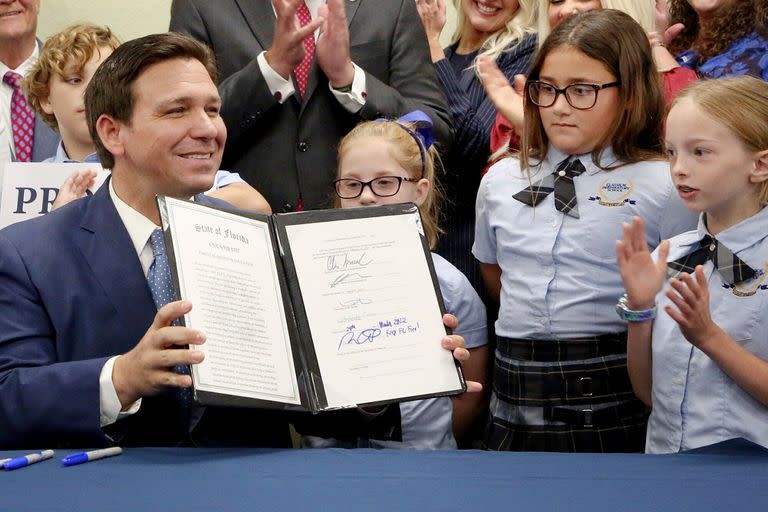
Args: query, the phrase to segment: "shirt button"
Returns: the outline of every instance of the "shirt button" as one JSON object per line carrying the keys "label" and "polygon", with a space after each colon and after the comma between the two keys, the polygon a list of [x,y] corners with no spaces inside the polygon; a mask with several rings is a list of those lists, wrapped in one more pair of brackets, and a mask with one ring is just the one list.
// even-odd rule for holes
{"label": "shirt button", "polygon": [[567,171],[562,170],[558,172],[558,175],[562,177],[563,176],[565,176],[566,172]]}
{"label": "shirt button", "polygon": [[557,219],[553,219],[552,223],[552,227],[555,228],[559,227],[558,226],[558,222]]}
{"label": "shirt button", "polygon": [[543,326],[545,326],[547,322],[545,318],[541,318],[539,321],[539,323]]}
{"label": "shirt button", "polygon": [[298,143],[298,150],[301,152],[305,152],[307,151],[309,146],[307,142],[303,141],[302,141]]}
{"label": "shirt button", "polygon": [[716,249],[716,245],[714,243],[710,245],[709,248],[710,251],[714,251]]}
{"label": "shirt button", "polygon": [[283,213],[288,213],[293,211],[293,205],[290,203],[287,202],[283,204],[281,208]]}

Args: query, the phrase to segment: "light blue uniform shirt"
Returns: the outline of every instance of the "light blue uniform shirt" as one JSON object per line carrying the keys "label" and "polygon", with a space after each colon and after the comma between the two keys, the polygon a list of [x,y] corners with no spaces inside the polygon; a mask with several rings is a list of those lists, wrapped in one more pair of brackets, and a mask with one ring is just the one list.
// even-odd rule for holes
{"label": "light blue uniform shirt", "polygon": [[[531,177],[521,171],[518,158],[506,158],[493,166],[482,180],[477,197],[476,233],[473,253],[480,262],[500,265],[502,282],[499,317],[496,323],[496,334],[504,337],[528,339],[566,339],[626,331],[626,325],[615,313],[614,307],[623,290],[615,254],[615,242],[622,237],[622,225],[636,215],[644,219],[648,244],[653,249],[663,240],[695,227],[696,216],[685,208],[672,184],[668,164],[664,161],[644,161],[623,166],[611,171],[603,171],[592,162],[591,155],[580,155],[586,171],[573,179],[580,218],[574,218],[556,210],[553,192],[534,207],[514,199],[513,195],[552,172],[567,155],[550,146],[547,157]],[[615,166],[616,156],[607,148],[601,161],[603,167]]]}
{"label": "light blue uniform shirt", "polygon": [[88,155],[82,160],[76,160],[70,159],[65,150],[62,141],[59,141],[55,155],[42,161],[44,163],[99,163],[99,158],[95,152]]}
{"label": "light blue uniform shirt", "polygon": [[[452,433],[452,401],[448,396],[400,403],[402,442],[360,439],[355,447],[367,447],[409,449],[455,449],[457,445]],[[440,256],[433,253],[432,258],[446,310],[456,316],[460,323],[454,333],[464,337],[467,348],[477,348],[487,344],[487,323],[485,306],[468,280],[457,268]],[[304,444],[315,448],[346,446],[335,439],[324,439],[305,435]]]}
{"label": "light blue uniform shirt", "polygon": [[[99,163],[99,159],[96,153],[91,153],[82,160],[74,160],[69,158],[63,145],[63,141],[60,141],[55,155],[44,160],[43,163]],[[214,184],[211,190],[217,190],[225,186],[236,183],[245,183],[238,173],[233,173],[228,171],[220,170],[216,173]]]}
{"label": "light blue uniform shirt", "polygon": [[[712,444],[736,437],[742,437],[768,448],[768,408],[753,398],[720,369],[716,363],[686,340],[675,321],[665,313],[663,308],[672,302],[664,295],[665,289],[658,297],[658,315],[653,326],[652,345],[652,411],[648,426],[646,451],[651,453],[676,452]],[[762,359],[768,360],[768,207],[761,212],[718,234],[716,238],[752,268],[761,272],[754,280],[739,283],[734,287],[725,284],[711,261],[703,266],[708,282],[712,320],[740,345]],[[697,229],[672,238],[668,261],[676,260],[698,248],[698,242],[708,231],[701,220]]]}

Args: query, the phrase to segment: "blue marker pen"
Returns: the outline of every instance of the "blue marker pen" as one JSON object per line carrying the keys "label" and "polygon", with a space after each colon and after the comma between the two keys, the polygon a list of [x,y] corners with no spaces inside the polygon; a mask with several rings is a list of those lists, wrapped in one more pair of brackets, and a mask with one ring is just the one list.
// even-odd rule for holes
{"label": "blue marker pen", "polygon": [[122,448],[118,447],[112,447],[108,448],[72,454],[64,457],[61,461],[63,466],[72,466],[96,460],[107,457],[118,455],[122,453]]}
{"label": "blue marker pen", "polygon": [[14,458],[2,465],[5,470],[14,470],[42,461],[52,458],[55,450],[44,450],[44,451]]}

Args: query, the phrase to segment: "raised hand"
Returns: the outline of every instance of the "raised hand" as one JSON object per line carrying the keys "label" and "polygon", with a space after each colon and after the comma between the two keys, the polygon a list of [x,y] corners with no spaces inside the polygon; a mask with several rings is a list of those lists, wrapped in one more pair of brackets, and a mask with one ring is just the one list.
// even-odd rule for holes
{"label": "raised hand", "polygon": [[623,223],[623,239],[616,242],[616,248],[617,260],[621,276],[628,299],[628,306],[633,310],[649,309],[653,306],[656,296],[662,287],[667,275],[667,258],[669,251],[669,242],[665,240],[660,244],[658,261],[654,262],[651,256],[645,237],[643,221],[638,217],[634,217],[631,224]]}
{"label": "raised hand", "polygon": [[659,34],[659,41],[664,45],[668,45],[672,40],[676,38],[685,27],[682,23],[677,23],[671,26],[669,24],[667,4],[667,0],[655,0],[655,17],[656,33]]}
{"label": "raised hand", "polygon": [[52,211],[74,200],[84,196],[88,188],[93,185],[97,175],[96,171],[89,169],[75,171],[68,176],[60,188],[55,199],[52,204],[51,211]]}
{"label": "raised hand", "polygon": [[323,22],[320,28],[320,34],[316,46],[316,56],[318,64],[328,79],[332,87],[337,88],[348,86],[353,82],[355,70],[350,55],[350,41],[348,27],[343,0],[328,0],[325,4],[321,5],[318,12],[318,17],[322,18]]}
{"label": "raised hand", "polygon": [[695,278],[687,273],[681,274],[680,279],[670,279],[671,288],[666,294],[675,306],[667,305],[664,309],[670,317],[676,321],[686,339],[695,346],[701,348],[702,343],[715,337],[720,330],[711,317],[709,305],[709,294],[707,282],[702,266],[698,265],[694,272]]}
{"label": "raised hand", "polygon": [[428,39],[439,39],[441,33],[446,23],[446,6],[444,0],[416,0],[417,10],[424,26]]}
{"label": "raised hand", "polygon": [[321,26],[324,20],[320,14],[302,28],[296,14],[298,9],[303,0],[272,0],[276,15],[274,39],[271,46],[266,52],[265,57],[269,66],[282,77],[287,80],[292,72],[301,62],[305,55],[303,43],[304,39],[313,34],[316,29]]}
{"label": "raised hand", "polygon": [[518,133],[522,133],[524,125],[524,105],[526,76],[519,74],[514,77],[514,85],[509,82],[494,61],[481,55],[478,59],[479,77],[487,95],[496,108],[513,126]]}
{"label": "raised hand", "polygon": [[172,322],[191,310],[192,306],[188,301],[177,301],[167,304],[159,309],[152,324],[138,343],[131,351],[117,357],[114,364],[112,378],[118,397],[123,407],[129,406],[141,397],[153,395],[168,387],[188,388],[192,385],[191,376],[174,373],[174,366],[196,364],[202,362],[204,355],[201,351],[191,350],[182,347],[188,345],[200,345],[206,340],[202,332],[187,327],[173,326]]}

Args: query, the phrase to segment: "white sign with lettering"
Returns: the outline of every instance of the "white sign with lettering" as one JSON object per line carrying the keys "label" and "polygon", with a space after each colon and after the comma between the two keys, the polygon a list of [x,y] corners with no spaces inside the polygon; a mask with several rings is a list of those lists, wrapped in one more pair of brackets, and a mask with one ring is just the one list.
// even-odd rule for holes
{"label": "white sign with lettering", "polygon": [[110,174],[97,163],[34,163],[6,162],[0,177],[0,228],[48,213],[58,193],[59,188],[70,174],[79,170],[92,169],[98,172],[95,182],[88,193],[91,194],[101,186]]}

